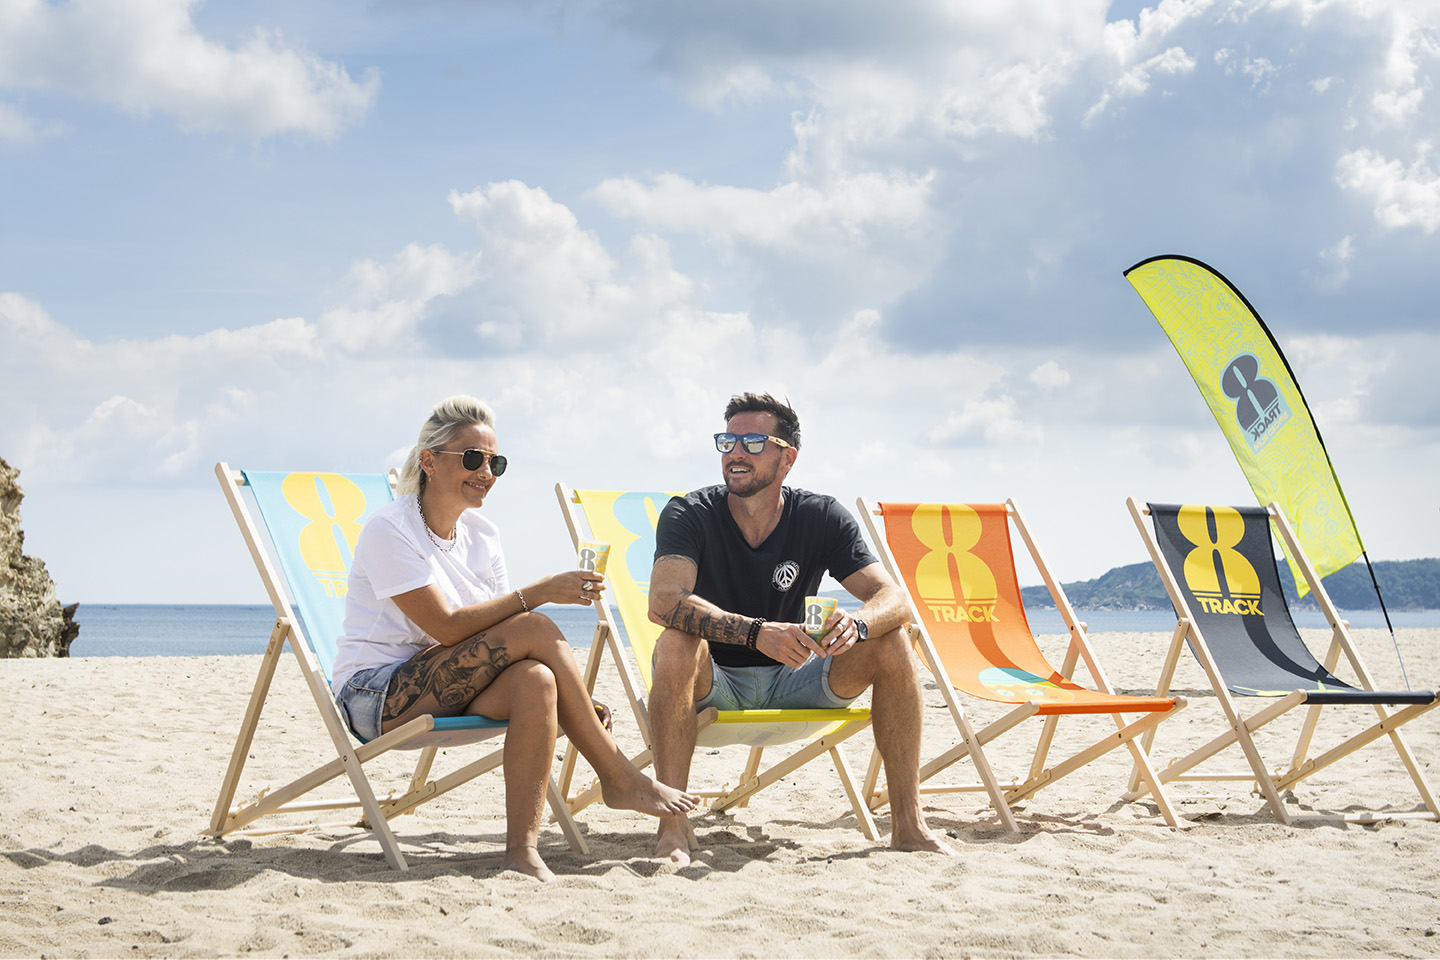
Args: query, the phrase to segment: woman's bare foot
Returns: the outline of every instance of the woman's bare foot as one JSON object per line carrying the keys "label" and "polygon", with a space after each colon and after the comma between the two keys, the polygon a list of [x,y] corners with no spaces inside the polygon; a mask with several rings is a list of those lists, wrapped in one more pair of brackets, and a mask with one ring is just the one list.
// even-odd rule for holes
{"label": "woman's bare foot", "polygon": [[657,835],[656,854],[657,859],[667,860],[679,867],[688,866],[691,862],[687,825],[683,816],[668,816],[660,818],[660,827]]}
{"label": "woman's bare foot", "polygon": [[635,811],[658,817],[684,814],[695,808],[699,798],[659,782],[633,767],[620,778],[602,779],[601,784],[602,799],[608,807]]}
{"label": "woman's bare foot", "polygon": [[549,882],[556,878],[539,856],[537,848],[533,845],[523,845],[506,849],[501,869],[514,871],[533,877],[542,882]]}

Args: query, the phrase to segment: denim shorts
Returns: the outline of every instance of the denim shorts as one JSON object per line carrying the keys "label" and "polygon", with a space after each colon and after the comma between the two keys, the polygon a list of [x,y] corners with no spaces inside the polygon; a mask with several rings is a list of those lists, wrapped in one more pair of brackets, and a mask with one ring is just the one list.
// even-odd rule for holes
{"label": "denim shorts", "polygon": [[340,711],[351,731],[363,744],[380,736],[385,701],[390,681],[394,673],[408,661],[402,660],[390,664],[359,670],[349,678],[336,698]]}
{"label": "denim shorts", "polygon": [[781,665],[738,667],[727,667],[712,663],[714,678],[711,691],[695,704],[697,711],[712,707],[725,710],[762,709],[824,709],[848,707],[855,698],[840,698],[830,687],[828,678],[833,658],[813,656],[797,669]]}

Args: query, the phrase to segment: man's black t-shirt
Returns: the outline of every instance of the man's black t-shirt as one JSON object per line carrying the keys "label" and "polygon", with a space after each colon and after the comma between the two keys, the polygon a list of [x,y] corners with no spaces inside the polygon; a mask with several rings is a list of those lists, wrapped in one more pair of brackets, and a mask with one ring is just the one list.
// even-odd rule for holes
{"label": "man's black t-shirt", "polygon": [[[695,594],[730,612],[772,621],[803,623],[803,599],[817,590],[825,572],[840,581],[877,560],[863,541],[857,522],[834,498],[784,486],[784,507],[778,526],[758,548],[749,547],[729,510],[725,485],[710,486],[670,500],[658,518],[655,558],[680,554],[693,560],[698,567]],[[777,665],[771,657],[737,644],[709,643],[712,660],[723,666]]]}

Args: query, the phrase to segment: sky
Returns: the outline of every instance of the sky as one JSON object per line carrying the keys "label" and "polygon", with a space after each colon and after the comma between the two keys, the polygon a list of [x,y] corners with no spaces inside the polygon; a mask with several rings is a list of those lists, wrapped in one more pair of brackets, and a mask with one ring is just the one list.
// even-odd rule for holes
{"label": "sky", "polygon": [[1243,475],[1182,363],[1122,272],[1144,258],[1173,252],[1208,262],[1244,292],[1281,344],[1305,393],[1373,560],[1440,556],[1440,324],[1438,320],[1440,3],[1391,0],[1026,0],[729,2],[407,0],[202,3],[191,0],[0,0],[0,456],[19,469],[26,553],[45,561],[64,603],[262,603],[265,595],[218,487],[213,467],[377,472],[398,464],[435,401],[464,392],[490,401],[511,467],[484,507],[501,528],[513,580],[523,583],[574,564],[553,485],[688,490],[720,479],[711,437],[732,392],[769,391],[794,402],[805,440],[791,483],[841,499],[1017,501],[1059,580],[1083,580],[1146,557],[1123,500],[1253,502]]}

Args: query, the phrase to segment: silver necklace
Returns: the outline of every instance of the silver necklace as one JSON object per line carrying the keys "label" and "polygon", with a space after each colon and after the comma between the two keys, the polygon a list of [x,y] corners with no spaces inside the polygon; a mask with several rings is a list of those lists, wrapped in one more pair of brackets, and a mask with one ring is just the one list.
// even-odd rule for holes
{"label": "silver necklace", "polygon": [[443,552],[449,553],[456,545],[455,528],[453,527],[448,542],[438,537],[431,529],[427,522],[421,504],[420,497],[417,493],[416,502],[417,508],[424,530],[431,541]]}

